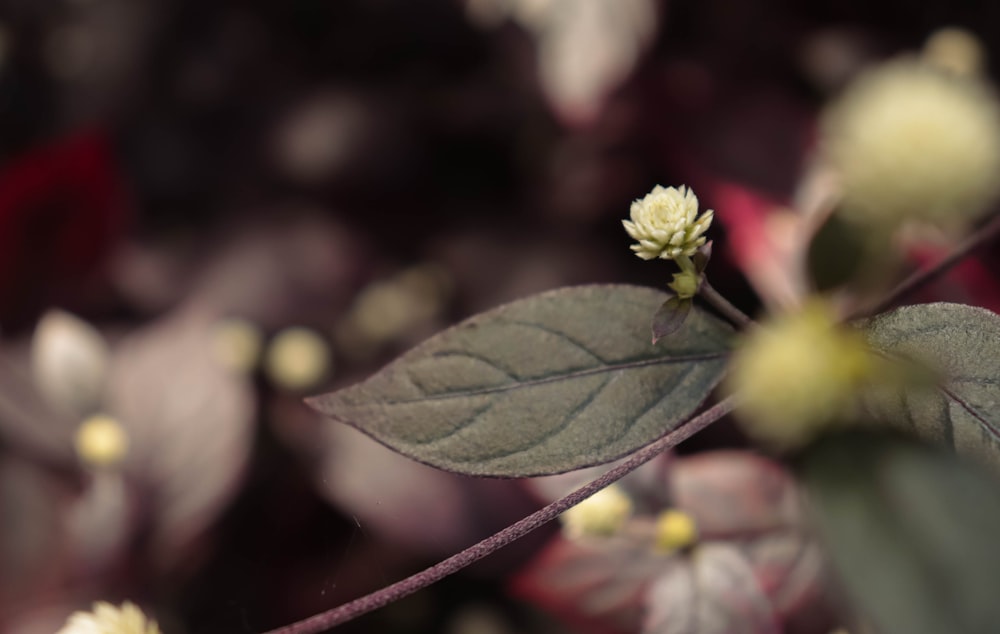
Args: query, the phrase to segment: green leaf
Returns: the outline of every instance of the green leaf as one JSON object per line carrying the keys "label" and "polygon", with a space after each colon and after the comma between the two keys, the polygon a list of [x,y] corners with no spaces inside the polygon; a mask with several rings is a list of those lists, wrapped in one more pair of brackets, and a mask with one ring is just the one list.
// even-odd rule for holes
{"label": "green leaf", "polygon": [[834,569],[863,621],[870,622],[875,632],[886,634],[984,634],[996,632],[1000,619],[1000,604],[995,593],[1000,584],[1000,492],[996,481],[961,462],[954,454],[889,435],[856,430],[820,439],[800,457],[799,467],[818,531],[827,548]]}
{"label": "green leaf", "polygon": [[871,319],[865,324],[866,336],[872,346],[893,356],[917,360],[939,372],[942,377],[937,387],[915,385],[893,392],[877,392],[866,395],[865,404],[870,414],[927,440],[945,444],[963,455],[983,460],[1000,468],[1000,316],[981,308],[949,303],[936,303],[903,307]]}
{"label": "green leaf", "polygon": [[728,326],[701,311],[693,310],[681,329],[655,345],[649,342],[649,318],[669,295],[649,288],[623,285],[595,285],[560,289],[519,300],[473,317],[429,339],[360,384],[308,401],[321,413],[354,426],[394,450],[432,466],[465,474],[512,477],[552,474],[611,461],[647,444],[685,422],[721,379],[732,332]]}

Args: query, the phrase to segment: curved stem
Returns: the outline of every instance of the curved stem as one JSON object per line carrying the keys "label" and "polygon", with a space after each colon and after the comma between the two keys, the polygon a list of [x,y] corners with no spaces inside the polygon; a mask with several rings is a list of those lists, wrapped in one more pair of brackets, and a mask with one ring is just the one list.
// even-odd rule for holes
{"label": "curved stem", "polygon": [[741,329],[745,329],[754,324],[753,320],[730,302],[710,285],[707,278],[703,278],[699,290],[699,295],[716,309],[734,325]]}
{"label": "curved stem", "polygon": [[454,573],[516,540],[557,517],[563,512],[628,474],[664,451],[680,443],[729,413],[734,408],[734,397],[729,397],[711,407],[649,445],[635,452],[624,462],[593,481],[457,554],[407,578],[335,608],[289,625],[272,630],[264,634],[315,634],[344,623],[418,591]]}
{"label": "curved stem", "polygon": [[898,285],[885,297],[875,304],[856,311],[847,320],[852,320],[880,313],[895,305],[900,299],[937,279],[966,257],[1000,235],[1000,213],[963,241],[952,252],[930,268],[915,272]]}

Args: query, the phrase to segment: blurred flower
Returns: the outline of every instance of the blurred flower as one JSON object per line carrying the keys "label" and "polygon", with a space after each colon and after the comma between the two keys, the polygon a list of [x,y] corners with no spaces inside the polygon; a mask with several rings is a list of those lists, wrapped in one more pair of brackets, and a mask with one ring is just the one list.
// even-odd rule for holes
{"label": "blurred flower", "polygon": [[102,336],[93,326],[66,312],[53,310],[46,313],[37,325],[31,344],[31,357],[33,377],[39,390],[51,404],[63,412],[82,416],[93,412],[102,399],[110,353]]}
{"label": "blurred flower", "polygon": [[75,435],[74,444],[78,456],[83,463],[95,467],[106,467],[119,463],[126,455],[128,448],[128,436],[123,426],[115,419],[110,416],[102,414],[98,414],[89,417],[81,423]]}
{"label": "blurred flower", "polygon": [[655,33],[659,18],[656,1],[650,0],[589,0],[585,3],[574,0],[465,0],[468,17],[482,27],[496,27],[510,17],[536,39],[541,86],[558,113],[569,122],[588,124],[595,120],[609,94],[626,79]]}
{"label": "blurred flower", "polygon": [[976,76],[983,72],[985,64],[985,53],[981,42],[971,33],[963,29],[954,27],[946,27],[938,30],[931,34],[926,43],[922,52],[922,58],[924,62],[939,69],[963,76]]}
{"label": "blurred flower", "polygon": [[66,624],[55,634],[160,634],[161,631],[155,621],[147,618],[143,612],[133,603],[126,601],[120,607],[116,607],[106,602],[99,602],[95,603],[91,612],[78,611],[71,615]]}
{"label": "blurred flower", "polygon": [[698,531],[694,519],[687,513],[674,509],[669,509],[660,513],[656,520],[655,527],[655,538],[657,548],[665,552],[670,552],[691,546],[697,541]]}
{"label": "blurred flower", "polygon": [[220,365],[228,370],[241,374],[248,374],[253,371],[260,357],[263,343],[263,336],[259,327],[247,320],[235,318],[223,319],[215,325],[214,329],[212,346],[215,359]]}
{"label": "blurred flower", "polygon": [[984,84],[971,77],[959,77],[913,61],[901,60],[885,64],[862,75],[823,117],[824,149],[842,181],[843,199],[842,214],[859,223],[891,227],[909,218],[959,226],[981,211],[998,194],[1000,166],[1000,108],[992,91]]}
{"label": "blurred flower", "polygon": [[560,517],[567,535],[574,538],[589,536],[608,536],[618,531],[632,513],[633,505],[631,499],[615,484],[601,490],[565,512]]}
{"label": "blurred flower", "polygon": [[740,416],[751,436],[780,447],[792,447],[808,441],[820,427],[849,415],[855,392],[872,372],[873,361],[862,337],[848,328],[837,324],[833,314],[826,305],[813,301],[800,312],[779,317],[752,330],[733,356],[730,375],[727,380],[730,391],[739,393],[741,400]]}
{"label": "blurred flower", "polygon": [[682,185],[679,189],[672,187],[666,188],[658,185],[643,198],[632,203],[630,210],[631,221],[627,220],[622,221],[627,233],[639,243],[630,246],[638,257],[647,260],[656,258],[669,259],[686,258],[692,256],[706,241],[704,234],[711,224],[714,212],[709,210],[698,216],[698,200],[693,191]]}
{"label": "blurred flower", "polygon": [[275,336],[268,349],[265,362],[265,369],[268,375],[275,383],[288,390],[295,391],[306,389],[317,384],[329,373],[331,365],[330,350],[323,338],[311,330],[301,327],[292,327],[284,330]]}

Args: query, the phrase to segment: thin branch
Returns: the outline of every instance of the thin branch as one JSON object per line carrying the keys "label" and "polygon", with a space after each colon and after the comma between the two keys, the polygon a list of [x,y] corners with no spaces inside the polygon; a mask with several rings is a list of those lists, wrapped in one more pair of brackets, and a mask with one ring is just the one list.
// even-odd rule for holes
{"label": "thin branch", "polygon": [[874,305],[858,310],[847,319],[852,320],[883,312],[895,305],[904,297],[937,279],[965,258],[981,247],[1000,236],[1000,213],[967,238],[953,251],[936,264],[924,270],[915,272],[894,288],[889,294]]}
{"label": "thin branch", "polygon": [[729,397],[696,416],[651,444],[634,453],[623,463],[583,487],[529,515],[495,534],[435,565],[391,585],[332,609],[292,624],[272,630],[265,634],[316,634],[382,607],[424,588],[452,574],[509,544],[559,516],[563,512],[628,474],[664,451],[675,446],[729,413],[734,408],[734,397]]}
{"label": "thin branch", "polygon": [[699,295],[716,309],[734,325],[741,329],[746,329],[753,325],[753,320],[731,303],[710,285],[707,279],[703,279],[699,289]]}

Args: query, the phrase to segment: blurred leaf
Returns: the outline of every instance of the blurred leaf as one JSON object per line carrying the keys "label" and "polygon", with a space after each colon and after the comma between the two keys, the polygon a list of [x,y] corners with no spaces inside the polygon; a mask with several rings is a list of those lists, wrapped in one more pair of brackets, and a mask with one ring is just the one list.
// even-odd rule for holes
{"label": "blurred leaf", "polygon": [[814,235],[809,247],[807,259],[809,271],[818,291],[825,291],[849,282],[862,270],[862,266],[866,263],[864,237],[859,228],[843,220],[838,213],[831,214]]}
{"label": "blurred leaf", "polygon": [[130,436],[127,468],[132,478],[149,495],[145,500],[153,514],[154,544],[163,565],[177,565],[177,552],[206,528],[237,490],[248,460],[253,438],[254,398],[250,384],[239,375],[228,373],[213,356],[214,320],[206,320],[198,309],[168,317],[125,338],[115,350],[109,377],[107,411],[118,419]]}
{"label": "blurred leaf", "polygon": [[896,426],[913,432],[923,439],[943,443],[964,455],[977,457],[1000,467],[1000,330],[1000,316],[981,308],[949,303],[936,303],[903,307],[873,318],[864,325],[870,345],[897,357],[912,359],[928,365],[941,373],[943,380],[939,388],[912,386],[894,393],[879,392],[866,395],[866,406],[871,414]]}
{"label": "blurred leaf", "polygon": [[[343,511],[354,517],[369,530],[420,555],[435,558],[446,557],[471,544],[484,535],[500,530],[537,508],[527,494],[510,481],[464,477],[436,469],[401,456],[349,426],[323,424],[317,430],[321,435],[313,440],[312,449],[318,444],[322,447],[319,476],[321,493]],[[508,552],[503,563],[509,564],[514,558]],[[306,409],[309,415],[319,418],[313,411]]]}
{"label": "blurred leaf", "polygon": [[661,339],[675,332],[681,328],[691,311],[693,303],[691,299],[684,299],[674,296],[666,300],[654,314],[652,324],[652,343],[656,343]]}
{"label": "blurred leaf", "polygon": [[652,582],[670,566],[679,565],[674,556],[654,550],[651,524],[640,526],[628,526],[625,533],[610,538],[572,540],[559,537],[533,562],[513,580],[513,591],[517,594],[578,625],[575,631],[628,633],[638,631],[646,610],[644,598]]}
{"label": "blurred leaf", "polygon": [[652,586],[647,596],[649,611],[642,630],[645,634],[779,634],[782,630],[776,621],[770,602],[758,584],[755,574],[745,557],[734,546],[723,544],[707,544],[697,547],[690,558],[671,567]]}
{"label": "blurred leaf", "polygon": [[721,378],[731,329],[696,309],[675,336],[652,346],[647,339],[649,317],[668,295],[652,289],[623,285],[568,287],[523,299],[480,314],[431,338],[359,385],[309,400],[321,413],[354,426],[400,453],[437,467],[466,474],[515,477],[556,473],[611,461],[651,442],[679,425],[696,409]]}
{"label": "blurred leaf", "polygon": [[891,436],[856,430],[820,439],[801,458],[800,467],[819,530],[845,589],[863,618],[870,621],[876,632],[918,634],[984,634],[995,631],[1000,620],[1000,603],[995,596],[1000,579],[1000,492],[996,482],[960,462],[954,455]]}
{"label": "blurred leaf", "polygon": [[759,586],[770,599],[775,615],[784,621],[822,623],[826,624],[825,628],[811,628],[805,631],[828,631],[835,625],[825,592],[828,572],[826,561],[819,545],[812,536],[802,531],[787,530],[770,533],[750,540],[740,540],[735,542],[753,569]]}
{"label": "blurred leaf", "polygon": [[674,504],[695,518],[701,538],[736,538],[756,535],[764,532],[787,529],[798,524],[800,515],[799,494],[794,482],[788,473],[775,462],[748,452],[731,450],[706,452],[689,457],[677,459],[672,466],[669,478],[669,491]]}

